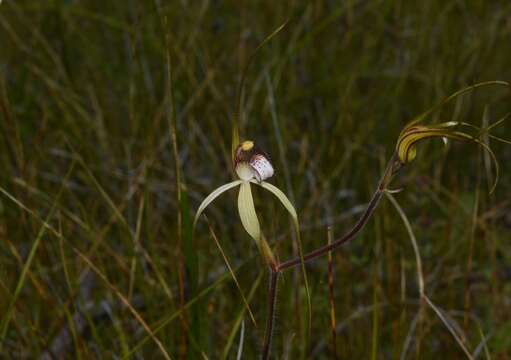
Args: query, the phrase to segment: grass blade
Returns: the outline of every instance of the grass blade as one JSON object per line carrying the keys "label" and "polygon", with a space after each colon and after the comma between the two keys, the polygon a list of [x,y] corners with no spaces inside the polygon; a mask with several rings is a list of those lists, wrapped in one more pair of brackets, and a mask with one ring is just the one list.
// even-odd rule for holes
{"label": "grass blade", "polygon": [[257,327],[257,322],[256,324],[255,318],[251,309],[248,301],[244,295],[244,294],[235,274],[227,258],[213,229],[210,225],[209,227],[210,233],[214,240],[217,246],[232,277],[241,296],[245,306],[248,311],[250,317],[255,327]]}
{"label": "grass blade", "polygon": [[[241,324],[240,342],[237,353],[237,358],[241,358],[242,353],[243,349],[244,329],[244,325],[243,316],[246,310],[250,312],[250,308],[248,306],[248,302],[246,300],[251,301],[256,291],[260,284],[262,277],[263,273],[260,273],[253,285],[248,295],[247,299],[243,299],[244,303],[240,311],[239,312],[236,320],[228,338],[228,340],[223,350],[222,354],[221,359],[227,359],[230,350],[234,342],[234,340],[240,326]],[[250,313],[251,318],[253,315]]]}
{"label": "grass blade", "polygon": [[[189,288],[189,296],[193,297],[197,295],[199,287],[199,263],[196,249],[199,248],[194,244],[193,235],[193,227],[190,215],[190,209],[187,189],[182,189],[180,202],[182,218],[181,227],[181,231],[183,243],[183,251],[186,282]],[[194,339],[201,350],[207,342],[206,333],[201,333],[203,319],[205,319],[202,302],[198,302],[190,308],[190,334]],[[198,357],[198,354],[193,355]]]}

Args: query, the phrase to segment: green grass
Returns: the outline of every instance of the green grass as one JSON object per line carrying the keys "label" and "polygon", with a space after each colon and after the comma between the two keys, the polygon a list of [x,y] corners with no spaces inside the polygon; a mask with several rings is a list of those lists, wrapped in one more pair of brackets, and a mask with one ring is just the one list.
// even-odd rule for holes
{"label": "green grass", "polygon": [[[172,359],[235,358],[242,338],[244,359],[257,358],[264,335],[267,300],[267,270],[253,242],[240,224],[236,207],[236,191],[221,196],[206,212],[193,235],[190,223],[199,204],[213,189],[233,179],[231,155],[232,120],[236,118],[238,85],[249,57],[266,37],[288,20],[286,27],[259,50],[247,71],[239,123],[241,139],[251,138],[271,155],[276,174],[270,181],[289,195],[299,214],[304,253],[328,243],[327,226],[332,225],[334,238],[342,235],[357,219],[374,190],[404,125],[455,91],[481,81],[511,80],[510,1],[378,1],[312,2],[2,0],[0,11],[0,358],[54,356],[68,358],[160,358],[165,354]],[[452,141],[447,148],[437,139],[419,145],[417,159],[404,169],[391,185],[405,190],[393,195],[403,213],[385,198],[364,230],[353,242],[333,253],[337,354],[339,359],[454,359],[466,356],[454,332],[469,352],[480,351],[479,358],[508,359],[511,342],[511,197],[511,146],[490,142],[501,164],[501,178],[494,194],[489,194],[494,174],[490,160],[477,146]],[[307,297],[300,268],[286,271],[280,279],[273,350],[274,358],[332,358],[327,257],[306,265],[313,313],[310,335],[308,330]],[[509,90],[487,86],[463,96],[432,116],[431,122],[466,121],[479,126],[494,123],[511,111]],[[299,253],[287,211],[268,193],[253,187],[256,208],[265,234],[280,262]],[[421,300],[411,228],[420,251],[425,292],[433,307]],[[208,221],[237,277],[238,289],[211,234]],[[511,124],[505,122],[491,134],[511,139]],[[250,320],[241,292],[250,305],[257,325]]]}

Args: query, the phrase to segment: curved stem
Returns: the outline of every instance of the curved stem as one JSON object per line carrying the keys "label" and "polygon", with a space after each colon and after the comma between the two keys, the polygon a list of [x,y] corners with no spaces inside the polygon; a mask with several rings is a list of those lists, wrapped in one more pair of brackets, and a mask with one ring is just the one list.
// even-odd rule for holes
{"label": "curved stem", "polygon": [[[307,262],[326,254],[352,239],[364,228],[381,199],[387,186],[395,173],[400,169],[402,165],[399,161],[395,152],[389,162],[376,190],[361,217],[348,233],[330,244],[323,246],[303,256],[303,261]],[[300,265],[302,260],[298,257],[297,257],[282,263],[277,267],[277,271],[282,271]]]}
{"label": "curved stem", "polygon": [[[392,178],[403,165],[398,158],[397,153],[394,153],[389,162],[375,192],[361,217],[353,227],[342,237],[303,256],[303,261],[305,262],[313,260],[333,250],[352,239],[364,228],[380,201],[386,189]],[[278,278],[281,271],[298,266],[302,263],[302,257],[297,257],[281,263],[277,263],[272,259],[268,262],[270,273],[269,294],[269,298],[265,337],[263,346],[262,357],[263,360],[269,359],[271,351],[271,344],[273,336],[274,324],[276,305]]]}
{"label": "curved stem", "polygon": [[280,272],[272,267],[270,267],[270,272],[269,295],[268,310],[266,326],[266,330],[264,342],[262,355],[262,359],[265,360],[269,359],[271,350],[271,344],[273,336],[274,324],[276,305],[277,292],[278,278]]}

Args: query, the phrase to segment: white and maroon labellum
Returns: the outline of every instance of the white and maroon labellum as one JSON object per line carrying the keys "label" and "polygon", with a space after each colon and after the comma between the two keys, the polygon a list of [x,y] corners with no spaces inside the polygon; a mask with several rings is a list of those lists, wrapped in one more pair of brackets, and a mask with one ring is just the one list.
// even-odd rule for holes
{"label": "white and maroon labellum", "polygon": [[249,164],[255,171],[255,175],[256,179],[260,182],[274,175],[274,170],[269,160],[265,156],[261,154],[257,154],[252,157]]}
{"label": "white and maroon labellum", "polygon": [[274,170],[267,154],[254,145],[253,141],[245,141],[240,144],[236,150],[234,160],[234,164],[236,172],[240,179],[247,181],[255,178],[259,182],[269,178],[274,175]]}

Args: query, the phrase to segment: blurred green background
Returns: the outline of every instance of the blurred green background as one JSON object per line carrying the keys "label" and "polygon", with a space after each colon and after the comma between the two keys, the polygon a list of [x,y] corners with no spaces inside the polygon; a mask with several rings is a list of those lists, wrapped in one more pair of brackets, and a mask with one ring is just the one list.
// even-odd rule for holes
{"label": "blurred green background", "polygon": [[[240,121],[241,137],[254,140],[271,155],[276,172],[271,181],[289,195],[299,214],[306,252],[327,243],[326,227],[332,224],[334,235],[341,236],[357,219],[370,197],[404,124],[459,89],[482,81],[511,79],[511,4],[508,0],[452,1],[186,1],[3,0],[0,11],[0,358],[163,358],[164,350],[171,359],[235,358],[242,338],[242,358],[256,358],[263,340],[268,275],[255,246],[238,221],[235,190],[217,200],[192,236],[190,223],[201,200],[215,188],[231,180],[231,132],[241,74],[255,48],[286,20],[288,25],[257,53],[248,69]],[[503,169],[495,194],[487,193],[495,174],[488,159],[475,145],[434,141],[421,144],[417,158],[392,185],[405,191],[395,195],[411,223],[421,251],[426,292],[470,352],[481,358],[511,359],[511,174],[511,147],[491,142]],[[307,265],[313,311],[310,337],[306,327],[307,303],[300,270],[287,271],[280,282],[273,353],[275,358],[405,359],[464,358],[464,351],[431,307],[421,306],[413,248],[400,216],[386,199],[359,237],[333,254],[334,298],[337,335],[333,348],[326,257]],[[468,94],[433,115],[428,121],[463,120],[479,126],[497,121],[510,111],[509,91],[488,86]],[[289,216],[270,194],[256,190],[256,206],[265,233],[281,261],[297,254]],[[210,231],[216,235],[255,317],[253,324]],[[505,123],[491,132],[509,140],[511,125]]]}

